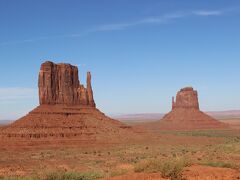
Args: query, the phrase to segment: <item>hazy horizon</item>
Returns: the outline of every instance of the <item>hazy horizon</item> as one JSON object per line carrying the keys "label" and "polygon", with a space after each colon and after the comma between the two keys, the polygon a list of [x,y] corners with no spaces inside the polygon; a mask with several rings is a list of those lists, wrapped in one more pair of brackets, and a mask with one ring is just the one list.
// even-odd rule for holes
{"label": "hazy horizon", "polygon": [[100,2],[96,0],[88,1],[72,1],[60,0],[44,1],[12,0],[0,2],[0,20],[1,24],[0,35],[0,119],[16,119],[27,113],[38,105],[38,93],[37,84],[40,65],[46,60],[69,63],[78,66],[81,83],[85,84],[86,72],[91,70],[94,95],[97,107],[107,114],[165,113],[171,110],[171,99],[182,87],[191,86],[198,91],[201,111],[211,111],[236,110],[240,109],[240,85],[239,81],[240,53],[240,26],[238,22],[240,15],[240,2],[236,0],[231,1],[221,0],[195,2],[188,0],[168,2],[159,0],[141,1],[134,0],[130,2],[126,0],[118,1],[105,0]]}

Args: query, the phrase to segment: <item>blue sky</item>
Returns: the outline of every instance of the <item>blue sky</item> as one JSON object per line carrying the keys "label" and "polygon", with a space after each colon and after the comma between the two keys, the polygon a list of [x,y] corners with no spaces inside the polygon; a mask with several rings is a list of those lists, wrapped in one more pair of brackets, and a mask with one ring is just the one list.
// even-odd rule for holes
{"label": "blue sky", "polygon": [[79,66],[79,74],[81,82],[85,83],[86,73],[89,69],[92,73],[95,98],[98,108],[108,114],[129,113],[136,113],[169,112],[171,105],[171,98],[181,87],[192,86],[199,91],[200,108],[205,111],[240,109],[240,85],[239,81],[240,75],[240,4],[239,0],[204,0],[200,1],[178,0],[97,0],[43,0],[39,1],[25,0],[0,0],[0,115],[0,119],[15,119],[25,114],[38,105],[38,98],[37,81],[40,64],[46,60],[51,60],[55,62],[67,62]]}

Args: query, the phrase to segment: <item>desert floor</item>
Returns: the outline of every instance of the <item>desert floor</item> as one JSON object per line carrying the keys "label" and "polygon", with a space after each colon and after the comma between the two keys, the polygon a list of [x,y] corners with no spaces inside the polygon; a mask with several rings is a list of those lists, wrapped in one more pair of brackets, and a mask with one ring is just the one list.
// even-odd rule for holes
{"label": "desert floor", "polygon": [[[122,144],[109,144],[105,142],[100,143],[71,141],[67,143],[61,140],[57,141],[51,141],[43,143],[38,141],[34,146],[32,142],[23,142],[19,141],[13,142],[0,141],[0,179],[78,179],[82,180],[99,179],[120,180],[173,179],[231,179],[235,180],[240,178],[240,129],[240,119],[223,120],[232,124],[235,129],[231,130],[224,130],[186,131],[163,131],[153,132],[147,135],[144,141],[129,142]],[[133,126],[137,123],[129,123]],[[145,136],[144,131],[141,135]]]}

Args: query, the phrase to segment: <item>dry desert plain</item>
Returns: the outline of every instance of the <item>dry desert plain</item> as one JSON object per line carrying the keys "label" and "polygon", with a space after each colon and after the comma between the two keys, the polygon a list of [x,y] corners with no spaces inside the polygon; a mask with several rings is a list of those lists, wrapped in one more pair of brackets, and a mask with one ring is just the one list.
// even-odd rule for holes
{"label": "dry desert plain", "polygon": [[[54,142],[38,142],[34,145],[29,142],[21,142],[21,141],[9,143],[1,141],[0,156],[0,169],[1,179],[96,179],[100,178],[113,179],[171,179],[240,179],[240,174],[239,170],[240,164],[240,129],[230,130],[210,130],[188,131],[161,131],[152,133],[136,130],[145,138],[134,142],[118,143],[109,143],[102,142],[96,143],[80,142],[76,142],[69,140],[59,140]],[[234,121],[223,120],[235,126],[240,126],[240,118]]]}

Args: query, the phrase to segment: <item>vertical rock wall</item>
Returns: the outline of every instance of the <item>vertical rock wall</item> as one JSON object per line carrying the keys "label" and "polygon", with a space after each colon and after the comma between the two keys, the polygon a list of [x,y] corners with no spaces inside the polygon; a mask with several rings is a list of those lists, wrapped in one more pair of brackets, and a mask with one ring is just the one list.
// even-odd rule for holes
{"label": "vertical rock wall", "polygon": [[68,105],[84,105],[88,106],[95,107],[95,105],[91,83],[91,75],[89,71],[87,74],[87,88],[80,84],[78,73],[78,68],[69,64],[56,64],[52,62],[48,61],[41,65],[41,70],[40,68],[38,87],[39,85],[39,97],[40,105],[46,104],[49,105],[61,104]]}
{"label": "vertical rock wall", "polygon": [[187,87],[182,89],[177,93],[176,100],[176,102],[173,97],[172,104],[172,109],[179,108],[191,108],[199,110],[198,93],[191,87]]}

